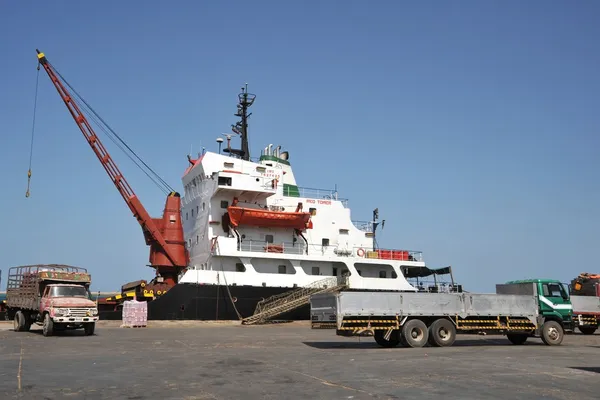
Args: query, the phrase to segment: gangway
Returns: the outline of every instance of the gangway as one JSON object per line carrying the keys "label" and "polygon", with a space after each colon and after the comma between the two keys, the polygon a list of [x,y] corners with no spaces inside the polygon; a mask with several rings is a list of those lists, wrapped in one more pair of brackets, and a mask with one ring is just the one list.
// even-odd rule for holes
{"label": "gangway", "polygon": [[305,305],[309,304],[311,296],[316,294],[337,292],[342,290],[347,287],[347,277],[330,277],[314,282],[308,285],[261,300],[257,305],[253,315],[242,319],[242,324],[247,325],[266,323],[269,319],[293,310]]}

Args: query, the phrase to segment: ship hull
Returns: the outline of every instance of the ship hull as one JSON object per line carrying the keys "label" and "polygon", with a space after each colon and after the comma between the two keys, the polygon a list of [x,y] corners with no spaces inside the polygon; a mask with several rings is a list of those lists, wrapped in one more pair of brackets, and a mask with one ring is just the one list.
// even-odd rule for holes
{"label": "ship hull", "polygon": [[[159,298],[148,303],[148,320],[240,320],[236,311],[244,318],[251,316],[254,312],[258,302],[269,297],[290,291],[291,288],[281,287],[230,286],[218,285],[178,284],[172,288],[164,295]],[[310,308],[308,304],[274,318],[281,320],[308,320],[310,316]],[[107,309],[101,306],[99,310],[100,320],[122,320],[122,314],[120,310]]]}

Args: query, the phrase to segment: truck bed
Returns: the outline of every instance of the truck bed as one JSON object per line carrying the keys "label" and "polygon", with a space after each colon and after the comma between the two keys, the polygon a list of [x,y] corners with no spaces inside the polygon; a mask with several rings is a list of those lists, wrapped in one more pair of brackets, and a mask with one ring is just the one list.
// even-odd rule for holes
{"label": "truck bed", "polygon": [[573,306],[573,312],[576,314],[589,314],[600,315],[600,297],[590,296],[571,296],[571,302]]}
{"label": "truck bed", "polygon": [[313,322],[336,322],[339,326],[345,317],[375,316],[380,317],[391,316],[395,317],[414,316],[444,316],[464,318],[476,316],[506,316],[526,318],[536,325],[538,314],[538,308],[537,297],[532,294],[484,294],[462,293],[424,293],[402,292],[358,292],[347,291],[339,293],[316,295],[311,298],[311,318]]}

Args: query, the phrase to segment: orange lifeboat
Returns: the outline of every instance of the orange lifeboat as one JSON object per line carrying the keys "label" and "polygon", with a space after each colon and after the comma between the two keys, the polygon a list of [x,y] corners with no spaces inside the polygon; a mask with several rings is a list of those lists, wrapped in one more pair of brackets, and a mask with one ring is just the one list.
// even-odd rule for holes
{"label": "orange lifeboat", "polygon": [[266,209],[244,208],[245,207],[229,206],[228,212],[231,225],[235,227],[242,225],[248,225],[260,227],[285,228],[303,230],[312,228],[312,221],[310,221],[311,214],[308,212],[296,212],[274,211]]}

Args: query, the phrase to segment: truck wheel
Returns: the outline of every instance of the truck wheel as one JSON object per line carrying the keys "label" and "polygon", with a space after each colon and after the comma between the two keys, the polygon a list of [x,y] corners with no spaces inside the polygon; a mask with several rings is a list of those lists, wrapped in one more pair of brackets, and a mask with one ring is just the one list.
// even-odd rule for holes
{"label": "truck wheel", "polygon": [[95,322],[91,322],[93,323],[84,323],[84,329],[85,335],[92,335],[94,334],[95,326]]}
{"label": "truck wheel", "polygon": [[405,341],[408,346],[413,348],[422,347],[427,343],[428,339],[428,331],[427,327],[424,322],[418,319],[412,319],[407,321],[404,325],[402,329],[402,336],[404,337]]}
{"label": "truck wheel", "polygon": [[525,334],[518,334],[512,333],[514,334],[507,334],[507,339],[514,345],[523,345],[526,341],[529,335]]}
{"label": "truck wheel", "polygon": [[14,320],[14,331],[19,332],[24,331],[25,325],[25,316],[22,311],[18,311],[15,313]]}
{"label": "truck wheel", "polygon": [[562,327],[558,322],[550,320],[545,322],[542,327],[541,340],[547,345],[559,345],[562,343],[564,336],[564,331]]}
{"label": "truck wheel", "polygon": [[429,328],[429,336],[428,341],[430,345],[438,347],[446,347],[451,346],[454,342],[456,338],[456,330],[454,324],[446,318],[441,318],[434,321]]}
{"label": "truck wheel", "polygon": [[587,335],[593,335],[597,329],[597,327],[591,326],[582,326],[578,327],[582,334]]}
{"label": "truck wheel", "polygon": [[53,321],[48,313],[47,312],[44,316],[43,325],[43,335],[46,336],[52,336],[53,332]]}

